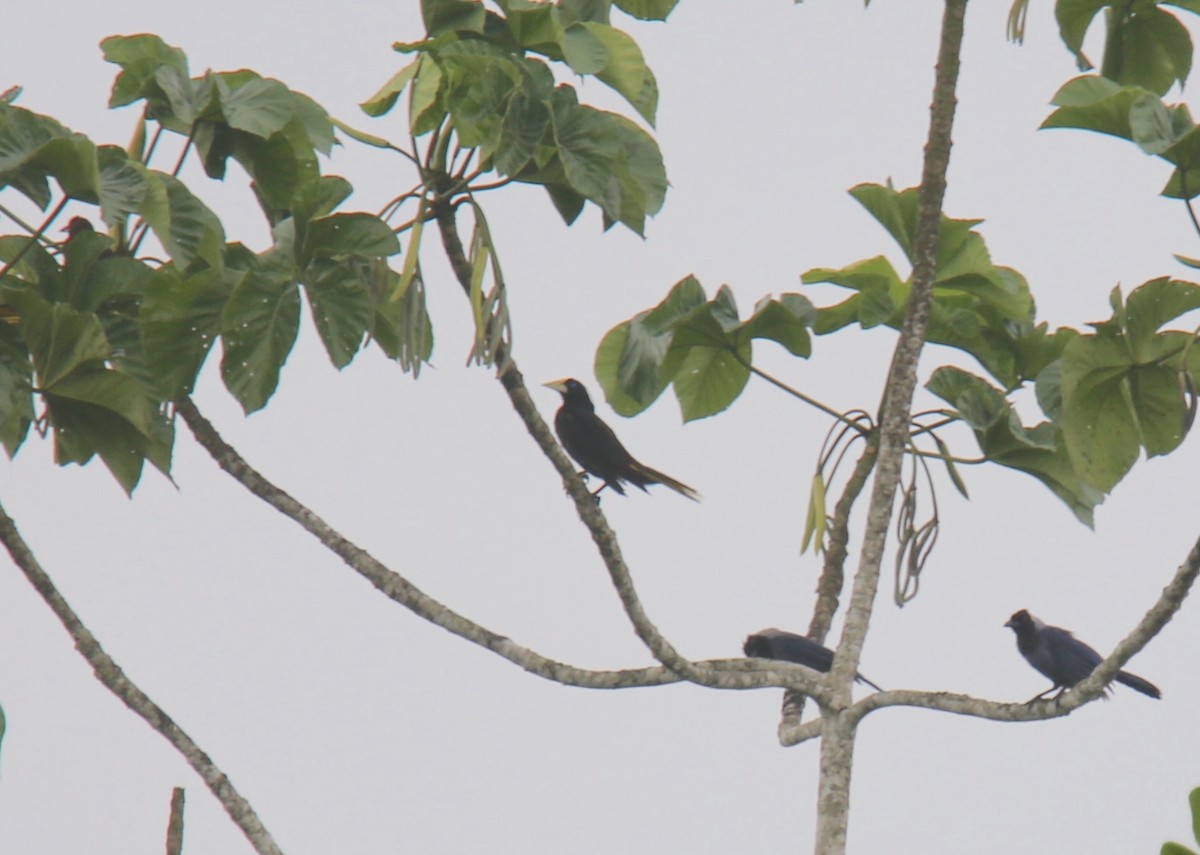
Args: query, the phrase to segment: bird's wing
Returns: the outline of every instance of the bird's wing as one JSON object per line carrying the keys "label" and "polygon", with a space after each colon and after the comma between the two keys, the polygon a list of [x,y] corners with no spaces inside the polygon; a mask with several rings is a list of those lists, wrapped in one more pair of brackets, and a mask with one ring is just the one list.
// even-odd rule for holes
{"label": "bird's wing", "polygon": [[767,652],[766,657],[796,663],[823,672],[828,672],[832,664],[833,654],[831,650],[808,638],[797,634],[778,631],[777,634],[763,635],[767,642]]}
{"label": "bird's wing", "polygon": [[556,418],[556,429],[565,449],[584,469],[611,484],[628,479],[626,472],[633,459],[609,426],[593,413],[576,412],[565,408]]}
{"label": "bird's wing", "polygon": [[1047,626],[1039,629],[1039,635],[1042,643],[1034,655],[1041,657],[1041,664],[1030,657],[1031,664],[1058,685],[1070,687],[1087,677],[1102,660],[1101,656],[1087,644],[1077,639],[1068,631],[1058,627]]}

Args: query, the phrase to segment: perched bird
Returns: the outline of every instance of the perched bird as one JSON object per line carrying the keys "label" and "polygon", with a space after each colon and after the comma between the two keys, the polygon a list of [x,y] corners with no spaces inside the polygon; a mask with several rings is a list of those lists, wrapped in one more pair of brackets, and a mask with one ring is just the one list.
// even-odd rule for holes
{"label": "perched bird", "polygon": [[[1091,647],[1075,638],[1072,633],[1062,628],[1048,625],[1022,608],[1003,625],[1012,629],[1016,635],[1018,649],[1031,666],[1054,682],[1050,688],[1031,699],[1030,704],[1057,688],[1060,694],[1086,678],[1104,658]],[[1160,690],[1145,679],[1125,671],[1119,671],[1115,677],[1116,681],[1153,698],[1161,698]]]}
{"label": "perched bird", "polygon": [[556,414],[554,423],[557,435],[568,454],[586,471],[602,479],[604,483],[592,495],[596,495],[607,485],[620,494],[626,494],[621,482],[627,482],[645,491],[649,484],[661,484],[695,501],[699,501],[699,494],[692,488],[635,460],[617,438],[611,428],[595,414],[594,407],[584,386],[575,379],[564,379],[542,384],[562,394],[563,402]]}
{"label": "perched bird", "polygon": [[[69,220],[67,226],[62,229],[67,235],[64,245],[69,243],[75,238],[81,234],[95,232],[94,226],[87,218],[80,216],[75,216]],[[103,259],[111,257],[116,253],[111,249],[105,249],[98,258]]]}
{"label": "perched bird", "polygon": [[[834,654],[831,650],[807,637],[773,628],[767,628],[747,637],[743,646],[743,651],[747,657],[751,657],[782,660],[799,664],[826,674],[832,666]],[[880,687],[857,672],[856,681],[863,683],[878,691],[883,691]]]}

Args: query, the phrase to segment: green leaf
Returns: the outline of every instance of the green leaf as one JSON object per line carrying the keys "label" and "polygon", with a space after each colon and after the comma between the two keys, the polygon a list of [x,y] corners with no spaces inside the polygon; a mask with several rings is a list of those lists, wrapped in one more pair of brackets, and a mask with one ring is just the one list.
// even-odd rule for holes
{"label": "green leaf", "polygon": [[1121,84],[1143,86],[1160,95],[1166,92],[1176,82],[1185,83],[1191,67],[1192,55],[1192,43],[1186,27],[1173,15],[1149,4],[1137,8],[1125,21],[1120,33],[1122,54],[1116,79]]}
{"label": "green leaf", "polygon": [[625,322],[612,328],[606,333],[597,349],[594,361],[594,372],[603,389],[607,401],[617,414],[627,417],[634,416],[646,409],[667,387],[669,380],[656,378],[652,390],[647,391],[648,400],[641,400],[625,392],[618,379],[622,363],[622,357],[627,346],[630,322]]}
{"label": "green leaf", "polygon": [[748,344],[739,348],[736,356],[728,350],[718,347],[689,347],[679,371],[675,374],[673,385],[685,422],[714,415],[724,410],[740,395],[749,379],[750,348]]}
{"label": "green leaf", "polygon": [[603,40],[585,24],[575,24],[565,30],[562,45],[564,59],[573,71],[580,75],[591,75],[603,70],[609,61],[609,52]]}
{"label": "green leaf", "polygon": [[433,350],[433,330],[426,306],[424,284],[418,272],[410,281],[398,300],[391,297],[398,292],[399,276],[381,260],[371,261],[371,295],[374,311],[372,320],[371,335],[388,357],[397,361],[403,370],[417,376],[422,365],[428,362]]}
{"label": "green leaf", "polygon": [[817,554],[821,552],[827,519],[826,508],[826,486],[822,474],[818,471],[813,477],[810,492],[810,496],[806,514],[805,528],[801,546],[801,554],[805,553],[810,543],[814,544],[814,550]]}
{"label": "green leaf", "polygon": [[1179,138],[1170,113],[1161,100],[1149,92],[1136,98],[1130,106],[1129,121],[1132,139],[1147,154],[1158,155],[1163,153],[1177,142]]}
{"label": "green leaf", "polygon": [[1064,350],[1062,371],[1063,415],[1060,423],[1071,462],[1082,478],[1103,492],[1110,490],[1130,469],[1138,457],[1140,441],[1138,425],[1130,404],[1124,382],[1130,366],[1130,357],[1120,342],[1109,336],[1079,336],[1068,344]]}
{"label": "green leaf", "polygon": [[1106,6],[1111,4],[1112,0],[1060,0],[1055,5],[1055,13],[1062,39],[1070,51],[1074,54],[1081,69],[1087,69],[1093,67],[1082,51],[1084,38],[1095,16]]}
{"label": "green leaf", "polygon": [[1148,457],[1167,454],[1179,446],[1185,436],[1187,420],[1187,399],[1180,371],[1167,365],[1135,366],[1129,373],[1130,395],[1140,434],[1140,441]]}
{"label": "green leaf", "polygon": [[798,294],[784,294],[778,301],[767,297],[759,301],[751,318],[746,321],[739,332],[740,336],[773,340],[786,348],[792,355],[806,358],[811,355],[811,339],[807,330],[816,320],[816,310],[808,299]]}
{"label": "green leaf", "polygon": [[[611,116],[595,109],[573,103],[573,97],[556,97],[551,114],[553,131],[558,154],[568,185],[586,198],[596,201],[604,197],[619,149],[619,133]],[[565,92],[560,88],[555,94]]]}
{"label": "green leaf", "polygon": [[516,175],[533,159],[537,147],[544,137],[550,121],[549,109],[541,100],[519,89],[513,93],[504,112],[498,139],[493,157],[496,169],[502,175],[509,176]]}
{"label": "green leaf", "polygon": [[947,473],[957,490],[964,498],[969,500],[969,494],[965,485],[959,473],[950,450],[944,441],[936,435],[933,435],[940,456],[947,469]]}
{"label": "green leaf", "polygon": [[365,276],[366,264],[354,264],[326,259],[316,259],[304,273],[304,282],[314,322],[332,362],[339,370],[351,362],[361,345],[372,318],[373,308]]}
{"label": "green leaf", "polygon": [[557,6],[546,3],[533,3],[526,5],[502,3],[506,16],[505,21],[514,41],[521,47],[543,53],[557,59],[562,58],[562,45],[564,38],[564,31]]}
{"label": "green leaf", "polygon": [[331,119],[332,124],[337,128],[345,133],[353,139],[359,142],[378,148],[388,149],[394,147],[387,139],[358,130],[336,119]]}
{"label": "green leaf", "polygon": [[146,195],[148,184],[145,167],[129,158],[124,150],[117,146],[105,145],[97,148],[97,159],[99,167],[98,198],[101,209],[101,215],[105,222],[114,225],[124,223],[130,213],[138,211]]}
{"label": "green leaf", "polygon": [[482,33],[486,19],[486,14],[482,3],[477,0],[421,0],[421,11],[428,35],[433,37],[445,32],[471,32]]}
{"label": "green leaf", "polygon": [[50,424],[55,428],[56,458],[59,463],[85,463],[96,453],[129,494],[139,481],[144,460],[149,459],[165,473],[169,471],[173,432],[136,381],[120,373],[96,365],[79,371],[43,392]]}
{"label": "green leaf", "polygon": [[1001,391],[977,376],[950,365],[936,369],[925,386],[930,392],[954,406],[965,422],[977,432],[986,431],[1009,415],[1011,407]]}
{"label": "green leaf", "polygon": [[396,101],[416,75],[420,64],[420,58],[414,60],[395,74],[374,94],[359,105],[363,112],[372,117],[377,117],[388,113],[393,107]]}
{"label": "green leaf", "polygon": [[911,263],[913,256],[913,238],[915,231],[915,205],[907,204],[905,199],[890,186],[874,184],[861,184],[852,188],[848,193],[857,201],[880,223],[897,242]]}
{"label": "green leaf", "polygon": [[83,135],[74,133],[53,119],[11,105],[0,105],[0,188],[10,184],[44,209],[50,198],[45,176],[54,176],[66,195],[91,203],[96,202],[99,171],[95,145]]}
{"label": "green leaf", "polygon": [[1024,427],[1001,392],[980,378],[952,366],[937,369],[927,384],[928,389],[951,404],[973,429],[982,452],[991,461],[1032,475],[1048,487],[1067,505],[1081,522],[1092,527],[1094,507],[1103,500],[1104,494],[1080,476],[1065,449],[1062,436],[1051,423],[1044,422],[1032,428]]}
{"label": "green leaf", "polygon": [[419,66],[413,85],[410,101],[410,131],[415,136],[421,136],[433,130],[441,122],[445,112],[442,99],[443,72],[431,56],[422,56],[419,60]]}
{"label": "green leaf", "polygon": [[1137,362],[1147,361],[1155,334],[1163,325],[1190,311],[1200,308],[1200,285],[1162,277],[1143,284],[1130,293],[1125,305],[1125,322],[1133,358]]}
{"label": "green leaf", "polygon": [[1180,844],[1171,842],[1164,843],[1160,851],[1160,855],[1198,855],[1195,851]]}
{"label": "green leaf", "polygon": [[164,398],[170,399],[193,392],[196,377],[210,349],[220,332],[222,311],[238,274],[211,269],[206,269],[184,277],[170,264],[155,273],[149,283],[141,305],[140,318],[143,342],[149,365]]}
{"label": "green leaf", "polygon": [[280,371],[295,341],[298,330],[300,305],[299,291],[295,282],[270,270],[250,269],[236,285],[225,306],[222,318],[222,333],[224,351],[221,367],[226,386],[248,413],[263,407],[277,388]]}
{"label": "green leaf", "polygon": [[22,332],[30,350],[40,387],[47,388],[55,385],[84,365],[102,360],[109,356],[110,349],[101,324],[94,314],[78,311],[63,303],[49,304],[30,293],[8,295],[7,301],[18,308],[22,321]]}
{"label": "green leaf", "polygon": [[[674,285],[666,297],[654,309],[638,314],[630,321],[625,329],[615,377],[607,377],[597,364],[597,374],[612,404],[616,388],[637,403],[637,412],[645,408],[659,396],[671,378],[662,376],[662,366],[673,341],[676,323],[705,302],[705,295],[702,286],[693,276],[688,276]],[[614,404],[614,408],[623,415],[622,409]]]}
{"label": "green leaf", "polygon": [[652,138],[628,119],[612,115],[612,126],[617,133],[619,147],[612,166],[612,172],[601,204],[605,213],[611,220],[621,222],[639,235],[643,235],[645,217],[655,215],[662,208],[668,184],[660,150]]}
{"label": "green leaf", "polygon": [[374,215],[363,213],[340,213],[314,219],[309,223],[304,251],[307,257],[342,259],[353,256],[376,257],[386,257],[400,252],[400,244],[395,234],[387,224]]}
{"label": "green leaf", "polygon": [[1135,101],[1148,95],[1155,98],[1155,94],[1140,86],[1123,87],[1105,78],[1090,76],[1073,79],[1063,86],[1051,101],[1060,107],[1049,115],[1041,124],[1040,128],[1074,128],[1094,131],[1127,139],[1133,139],[1133,133],[1130,123],[1130,111]]}
{"label": "green leaf", "polygon": [[254,189],[268,211],[268,219],[274,223],[291,208],[295,195],[320,178],[317,159],[305,129],[298,119],[293,119],[280,131],[266,138],[241,133],[234,135],[232,153],[254,180]]}
{"label": "green leaf", "polygon": [[567,226],[572,225],[581,212],[586,202],[585,197],[564,184],[549,183],[545,185],[549,197]]}
{"label": "green leaf", "polygon": [[326,110],[310,97],[302,93],[289,91],[294,110],[293,122],[298,121],[307,135],[310,146],[327,156],[331,153],[336,141],[333,122]]}
{"label": "green leaf", "polygon": [[613,0],[615,5],[624,12],[636,18],[643,20],[665,21],[680,0]]}
{"label": "green leaf", "polygon": [[174,261],[183,269],[200,259],[217,268],[222,264],[224,252],[224,233],[220,222],[213,212],[179,180],[162,172],[152,171],[149,176],[148,190],[140,212]]}
{"label": "green leaf", "polygon": [[286,86],[276,80],[262,78],[255,75],[243,81],[240,77],[246,72],[215,74],[214,79],[225,119],[230,127],[265,139],[281,130],[292,118],[295,111],[291,95]]}
{"label": "green leaf", "polygon": [[1196,842],[1200,844],[1200,788],[1195,788],[1189,794],[1188,800],[1192,817],[1192,826],[1193,836]]}
{"label": "green leaf", "polygon": [[106,61],[120,65],[122,70],[115,79],[108,106],[114,108],[129,104],[153,94],[160,93],[157,77],[158,68],[164,65],[172,67],[184,78],[188,76],[186,55],[180,49],[167,45],[159,36],[146,34],[130,36],[112,36],[102,40],[101,47]]}
{"label": "green leaf", "polygon": [[44,393],[59,399],[69,399],[76,402],[97,405],[118,414],[147,438],[153,434],[152,424],[157,416],[156,408],[133,379],[116,371],[97,366],[76,371],[59,382],[47,385],[44,389]]}
{"label": "green leaf", "polygon": [[[4,446],[10,458],[14,456],[27,435],[35,416],[31,381],[32,365],[26,349],[16,340],[16,335],[0,329],[0,441]],[[2,720],[0,720],[0,736],[2,736]]]}
{"label": "green leaf", "polygon": [[[571,68],[581,74],[593,74],[623,96],[650,124],[654,125],[657,100],[657,87],[653,77],[645,63],[643,55],[636,42],[627,34],[608,25],[594,22],[574,24],[566,30],[563,42],[564,55]],[[646,92],[647,86],[655,90],[652,98]]]}
{"label": "green leaf", "polygon": [[[190,128],[208,105],[213,93],[211,78],[207,76],[200,82],[191,80],[188,76],[186,67],[181,68],[173,65],[163,64],[155,68],[153,80],[168,104],[172,115],[180,128]],[[161,121],[167,119],[161,110],[155,110],[154,115]]]}

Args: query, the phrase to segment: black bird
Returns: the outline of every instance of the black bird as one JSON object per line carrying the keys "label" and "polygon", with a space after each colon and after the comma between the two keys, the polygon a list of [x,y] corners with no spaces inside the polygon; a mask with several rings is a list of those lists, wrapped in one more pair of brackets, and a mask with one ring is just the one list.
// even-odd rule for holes
{"label": "black bird", "polygon": [[[833,651],[807,637],[773,628],[768,628],[747,637],[743,646],[743,651],[747,657],[751,657],[782,660],[802,665],[826,674],[831,668],[834,655]],[[878,691],[883,691],[880,687],[856,672],[856,681],[863,683]]]}
{"label": "black bird", "polygon": [[[1030,704],[1057,688],[1060,694],[1088,677],[1104,658],[1091,647],[1073,636],[1071,632],[1059,627],[1048,625],[1022,608],[1003,625],[1012,629],[1016,635],[1018,650],[1034,669],[1053,681],[1052,687],[1031,699]],[[1155,699],[1161,698],[1161,691],[1150,682],[1127,671],[1118,671],[1114,680]]]}
{"label": "black bird", "polygon": [[645,491],[648,485],[661,484],[695,501],[699,501],[699,494],[688,486],[635,460],[617,438],[611,428],[596,415],[594,407],[584,386],[575,379],[564,379],[542,384],[562,394],[563,402],[555,417],[555,430],[565,450],[585,471],[599,477],[604,482],[592,495],[596,495],[607,485],[620,494],[626,494],[621,482],[627,482]]}

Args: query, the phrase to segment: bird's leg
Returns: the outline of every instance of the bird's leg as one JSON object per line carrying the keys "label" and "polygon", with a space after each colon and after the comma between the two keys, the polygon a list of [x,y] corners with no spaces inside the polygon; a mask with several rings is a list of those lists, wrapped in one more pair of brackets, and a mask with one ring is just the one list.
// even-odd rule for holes
{"label": "bird's leg", "polygon": [[1054,696],[1056,700],[1066,689],[1066,686],[1062,687],[1055,685],[1030,699],[1030,700],[1025,703],[1028,705],[1045,698],[1045,696],[1056,689],[1058,689],[1058,693]]}

